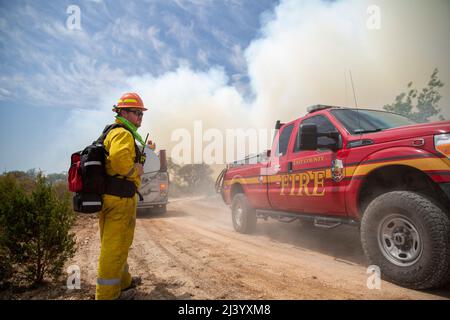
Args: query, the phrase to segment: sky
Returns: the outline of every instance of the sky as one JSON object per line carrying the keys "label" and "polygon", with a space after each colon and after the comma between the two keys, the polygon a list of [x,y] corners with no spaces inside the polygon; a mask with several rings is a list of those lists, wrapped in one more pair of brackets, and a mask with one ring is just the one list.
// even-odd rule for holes
{"label": "sky", "polygon": [[0,167],[1,171],[40,169],[47,173],[68,171],[71,153],[81,149],[97,138],[105,125],[113,121],[112,106],[124,92],[138,92],[148,108],[139,131],[144,137],[148,131],[159,148],[171,151],[175,143],[171,138],[175,129],[185,128],[192,133],[195,121],[202,121],[203,129],[272,128],[276,120],[288,121],[304,115],[308,106],[318,104],[353,106],[354,102],[349,76],[351,70],[359,107],[381,108],[405,90],[409,81],[419,90],[426,85],[434,68],[439,68],[439,78],[446,84],[440,91],[443,97],[439,104],[446,119],[450,119],[450,0],[307,0],[163,0],[119,1],[108,0],[60,1],[14,1],[0,0],[0,131]]}

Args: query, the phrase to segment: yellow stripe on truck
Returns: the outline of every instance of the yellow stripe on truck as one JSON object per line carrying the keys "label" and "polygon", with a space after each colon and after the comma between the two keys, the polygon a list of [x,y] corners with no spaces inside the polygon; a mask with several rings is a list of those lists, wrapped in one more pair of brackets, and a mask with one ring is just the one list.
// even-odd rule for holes
{"label": "yellow stripe on truck", "polygon": [[250,178],[234,178],[230,180],[225,182],[226,185],[228,181],[230,185],[235,183],[246,184],[254,184],[259,183],[258,178],[259,177],[254,177]]}
{"label": "yellow stripe on truck", "polygon": [[425,158],[423,159],[416,159],[406,160],[387,162],[383,162],[350,167],[346,168],[346,177],[358,176],[362,176],[366,175],[370,172],[378,168],[389,165],[405,165],[413,167],[418,169],[422,171],[428,171],[432,170],[443,171],[450,170],[449,164],[443,161],[439,158]]}
{"label": "yellow stripe on truck", "polygon": [[[347,178],[355,176],[362,176],[366,175],[374,170],[384,166],[393,165],[405,165],[413,167],[423,171],[450,171],[450,162],[448,159],[436,158],[425,158],[423,159],[416,159],[396,161],[384,162],[347,167],[345,169],[345,177]],[[223,183],[227,186],[237,183],[244,184],[259,184],[260,182],[259,177],[252,177],[250,178],[236,178],[229,180],[227,180]],[[281,182],[282,177],[288,173],[281,175],[263,176],[263,180],[262,183],[274,183]],[[326,179],[331,179],[331,169],[326,169]],[[303,172],[310,172],[315,171],[314,169]],[[296,174],[299,172],[294,172],[291,174]]]}

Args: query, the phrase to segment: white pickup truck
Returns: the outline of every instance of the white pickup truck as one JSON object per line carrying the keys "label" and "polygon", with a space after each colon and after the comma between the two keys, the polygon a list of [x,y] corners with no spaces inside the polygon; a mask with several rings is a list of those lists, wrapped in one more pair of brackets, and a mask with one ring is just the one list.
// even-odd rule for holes
{"label": "white pickup truck", "polygon": [[161,150],[158,154],[149,148],[145,146],[146,161],[144,165],[144,173],[141,178],[142,182],[138,192],[142,195],[143,199],[138,202],[138,213],[145,213],[149,212],[156,213],[162,213],[166,212],[166,206],[168,202],[169,184],[169,175],[167,169],[167,162],[165,150]]}

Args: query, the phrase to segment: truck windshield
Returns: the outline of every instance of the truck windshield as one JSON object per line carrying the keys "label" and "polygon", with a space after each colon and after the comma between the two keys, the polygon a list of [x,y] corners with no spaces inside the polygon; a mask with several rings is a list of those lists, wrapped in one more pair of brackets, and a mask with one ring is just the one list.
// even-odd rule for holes
{"label": "truck windshield", "polygon": [[371,110],[343,109],[335,109],[330,111],[335,118],[342,123],[343,126],[352,134],[357,134],[377,132],[387,129],[416,124],[417,123],[403,116],[393,113],[381,111]]}

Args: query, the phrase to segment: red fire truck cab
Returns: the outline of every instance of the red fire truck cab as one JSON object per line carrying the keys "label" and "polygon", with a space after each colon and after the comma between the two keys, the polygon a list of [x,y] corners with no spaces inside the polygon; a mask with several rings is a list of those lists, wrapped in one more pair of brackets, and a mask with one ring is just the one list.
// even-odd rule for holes
{"label": "red fire truck cab", "polygon": [[231,208],[233,225],[236,231],[250,234],[256,227],[257,218],[273,218],[288,222],[300,219],[312,222],[316,227],[331,228],[344,224],[359,226],[363,249],[371,264],[379,266],[383,278],[409,288],[422,289],[441,286],[450,280],[450,121],[419,124],[397,114],[377,110],[357,109],[318,105],[309,108],[307,115],[287,123],[277,123],[272,149],[259,155],[229,164],[218,178],[216,186],[225,201]]}

